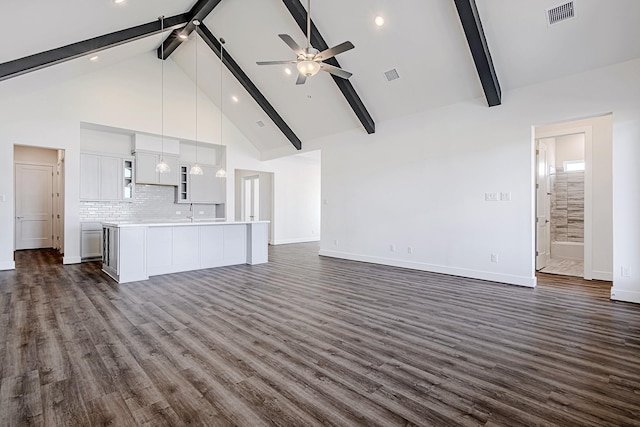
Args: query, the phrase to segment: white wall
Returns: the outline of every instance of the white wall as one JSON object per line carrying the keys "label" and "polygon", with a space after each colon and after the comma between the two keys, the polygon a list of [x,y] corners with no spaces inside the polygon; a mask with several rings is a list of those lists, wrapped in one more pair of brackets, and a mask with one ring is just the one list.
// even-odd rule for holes
{"label": "white wall", "polygon": [[585,156],[585,138],[584,134],[573,134],[571,135],[566,135],[555,138],[555,165],[558,170],[562,170],[564,161],[584,160]]}
{"label": "white wall", "polygon": [[[483,100],[458,104],[378,124],[376,133],[368,136],[362,131],[352,131],[315,141],[311,145],[322,148],[322,227],[321,254],[531,286],[535,285],[534,264],[534,186],[532,125],[563,122],[575,118],[600,115],[613,111],[614,125],[640,116],[640,59],[537,85],[503,93],[503,105],[489,109]],[[511,192],[512,200],[508,202],[484,202],[484,192]],[[629,133],[614,133],[616,138],[629,140]],[[499,263],[491,263],[491,253],[498,254]],[[627,196],[633,199],[640,197],[636,192]],[[640,269],[640,258],[636,258],[635,266]],[[390,251],[390,245],[395,245],[396,252]]]}
{"label": "white wall", "polygon": [[[640,303],[640,155],[640,117],[636,115],[635,120],[631,118],[627,121],[620,121],[615,128],[614,133],[613,179],[614,183],[613,205],[614,225],[614,283],[611,293],[611,298],[617,300]],[[622,274],[625,269],[624,274],[628,273],[628,277]]]}
{"label": "white wall", "polygon": [[[1,82],[0,91],[5,95],[0,98],[0,269],[14,269],[13,252],[14,205],[13,200],[13,179],[14,144],[65,150],[65,263],[80,262],[79,233],[79,163],[81,122],[156,134],[161,134],[161,126],[160,65],[153,51],[145,55],[74,78],[66,78],[59,76],[66,64],[49,68]],[[192,95],[194,85],[170,59],[165,64],[164,132],[166,136],[194,140],[193,118],[196,111]],[[223,140],[228,150],[227,166],[230,171],[236,168],[272,171],[277,179],[281,165],[285,169],[283,176],[291,176],[289,163],[296,160],[279,160],[266,164],[259,160],[259,153],[231,122],[225,119]],[[198,139],[207,142],[219,141],[219,128],[202,119],[199,123]],[[288,186],[294,185],[293,197],[306,197],[306,186],[284,179],[276,182],[276,204],[280,193],[289,193]],[[198,112],[204,117],[219,117],[219,110],[202,94]],[[227,195],[234,195],[234,179],[227,179]],[[228,197],[227,212],[234,212],[233,197]],[[292,214],[286,221],[297,221],[304,216],[303,212],[299,215]],[[292,233],[298,229],[294,226],[286,231]],[[297,209],[297,205],[291,204],[288,208]]]}

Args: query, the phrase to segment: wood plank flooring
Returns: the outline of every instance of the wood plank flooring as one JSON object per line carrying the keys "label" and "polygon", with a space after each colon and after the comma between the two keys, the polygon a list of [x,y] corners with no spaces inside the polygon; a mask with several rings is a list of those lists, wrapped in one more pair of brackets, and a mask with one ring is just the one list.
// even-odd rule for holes
{"label": "wood plank flooring", "polygon": [[237,266],[155,277],[148,281],[119,285],[101,273],[99,263],[64,266],[54,250],[18,251],[15,271],[0,272],[0,425],[69,426],[253,426],[538,426],[640,426],[640,306],[608,301],[610,283],[540,274],[538,288],[533,289],[321,257],[316,243],[271,247],[269,265]]}

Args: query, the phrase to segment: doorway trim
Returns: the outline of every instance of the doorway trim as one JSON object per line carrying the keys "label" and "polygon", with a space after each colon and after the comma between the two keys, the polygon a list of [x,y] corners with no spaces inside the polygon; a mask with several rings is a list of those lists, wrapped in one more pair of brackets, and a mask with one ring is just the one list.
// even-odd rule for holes
{"label": "doorway trim", "polygon": [[[546,138],[553,138],[575,134],[585,134],[585,171],[584,204],[584,269],[583,278],[587,280],[592,280],[593,278],[593,183],[592,179],[593,169],[592,157],[593,147],[593,131],[592,126],[588,125],[549,131],[542,131],[538,130],[540,126],[534,127],[534,141]],[[537,246],[537,232],[535,232],[535,240]],[[534,266],[535,264],[535,251],[534,253]],[[537,208],[537,197],[536,199],[536,210]]]}

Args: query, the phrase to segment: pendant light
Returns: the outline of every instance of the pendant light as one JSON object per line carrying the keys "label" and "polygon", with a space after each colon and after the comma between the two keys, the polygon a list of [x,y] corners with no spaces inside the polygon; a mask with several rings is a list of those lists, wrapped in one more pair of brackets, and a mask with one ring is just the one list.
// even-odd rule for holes
{"label": "pendant light", "polygon": [[[222,129],[223,115],[223,104],[224,100],[223,91],[223,46],[225,42],[224,38],[220,38],[220,144],[223,145],[222,141],[223,137]],[[226,170],[221,166],[216,173],[216,178],[226,178],[227,174]]]}
{"label": "pendant light", "polygon": [[196,162],[191,168],[189,172],[190,175],[204,175],[202,168],[198,164],[198,37],[198,27],[201,21],[197,20],[192,21],[196,27],[196,31],[194,31],[195,51],[195,94],[196,98],[195,109],[195,129],[196,151]]}
{"label": "pendant light", "polygon": [[161,23],[161,62],[162,66],[161,83],[161,150],[161,155],[159,163],[157,163],[156,168],[156,172],[164,174],[171,171],[170,167],[164,160],[164,59],[164,16],[160,16],[159,19]]}

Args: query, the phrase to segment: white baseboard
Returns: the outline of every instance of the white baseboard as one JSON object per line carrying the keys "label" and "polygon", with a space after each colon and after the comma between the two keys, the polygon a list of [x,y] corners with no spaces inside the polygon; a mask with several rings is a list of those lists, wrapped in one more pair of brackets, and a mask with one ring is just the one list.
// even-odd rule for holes
{"label": "white baseboard", "polygon": [[613,274],[612,272],[594,271],[596,270],[592,271],[592,279],[596,280],[609,281],[613,281]]}
{"label": "white baseboard", "polygon": [[535,287],[537,283],[536,277],[529,277],[509,275],[483,271],[452,267],[422,263],[369,256],[335,251],[320,250],[319,255],[324,256],[351,260],[411,269],[451,275],[503,283],[527,287]]}
{"label": "white baseboard", "polygon": [[611,290],[611,298],[612,300],[628,302],[640,304],[640,291],[629,291],[616,289],[614,285]]}
{"label": "white baseboard", "polygon": [[310,237],[302,238],[286,239],[282,239],[274,240],[269,244],[276,245],[299,243],[313,242],[320,241],[320,237],[318,236],[314,236]]}
{"label": "white baseboard", "polygon": [[63,264],[67,265],[68,264],[76,264],[81,263],[82,260],[80,256],[64,256],[63,259]]}
{"label": "white baseboard", "polygon": [[0,262],[0,271],[3,270],[14,270],[15,268],[15,262],[13,261],[9,261],[5,262]]}

